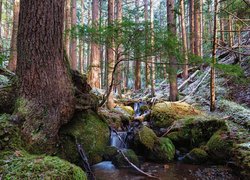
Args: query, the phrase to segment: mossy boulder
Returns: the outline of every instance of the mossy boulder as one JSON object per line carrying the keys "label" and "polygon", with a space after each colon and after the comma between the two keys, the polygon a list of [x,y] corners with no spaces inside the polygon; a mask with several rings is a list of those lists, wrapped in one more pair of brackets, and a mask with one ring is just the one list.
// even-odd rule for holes
{"label": "mossy boulder", "polygon": [[155,142],[153,149],[148,151],[147,154],[148,154],[147,158],[152,161],[159,162],[168,162],[173,160],[175,155],[175,147],[170,139],[166,138],[159,138],[158,141]]}
{"label": "mossy boulder", "polygon": [[9,151],[7,152],[5,151],[0,153],[0,170],[1,178],[6,179],[68,179],[77,180],[81,179],[83,180],[87,180],[87,177],[84,171],[79,167],[57,157],[48,156],[42,155],[31,155],[24,151],[17,151],[13,152]]}
{"label": "mossy boulder", "polygon": [[150,109],[148,105],[142,105],[140,108],[140,112],[143,114],[147,111],[151,110]]}
{"label": "mossy boulder", "polygon": [[23,143],[21,139],[20,130],[18,126],[11,121],[11,116],[7,114],[4,114],[0,115],[0,151],[3,150],[12,150],[19,149],[22,147]]}
{"label": "mossy boulder", "polygon": [[103,155],[103,159],[106,161],[112,161],[112,160],[115,156],[119,154],[118,149],[118,148],[112,146],[108,146],[105,150]]}
{"label": "mossy boulder", "polygon": [[196,148],[192,149],[188,154],[186,154],[183,160],[184,162],[194,164],[200,164],[205,163],[208,159],[208,155],[206,151],[200,148]]}
{"label": "mossy boulder", "polygon": [[230,138],[229,136],[229,132],[225,130],[219,130],[211,137],[207,143],[208,151],[208,152],[210,156],[214,161],[219,163],[222,162],[226,161],[230,159],[233,146],[233,142]]}
{"label": "mossy boulder", "polygon": [[80,112],[76,113],[72,120],[68,124],[63,126],[60,131],[61,148],[60,153],[62,157],[73,163],[78,163],[80,158],[77,151],[76,146],[76,142],[82,145],[89,159],[90,164],[94,164],[102,161],[102,157],[104,153],[105,149],[109,143],[109,134],[110,136],[108,125],[100,119],[100,118],[94,111],[88,110],[89,111]]}
{"label": "mossy boulder", "polygon": [[190,105],[186,103],[170,102],[166,102],[162,103],[159,103],[154,106],[153,105],[151,116],[153,127],[158,128],[167,128],[175,121],[185,117],[198,115],[202,114],[201,112]]}
{"label": "mossy boulder", "polygon": [[120,106],[120,108],[124,110],[126,112],[131,116],[135,115],[134,114],[134,109],[130,106]]}
{"label": "mossy boulder", "polygon": [[[119,153],[119,154],[115,156],[112,160],[112,163],[118,168],[128,167],[130,166],[129,164],[121,153]],[[131,161],[134,165],[138,166],[140,165],[139,160],[137,156],[133,150],[129,149],[121,151],[125,154],[124,155],[129,159],[130,163]]]}

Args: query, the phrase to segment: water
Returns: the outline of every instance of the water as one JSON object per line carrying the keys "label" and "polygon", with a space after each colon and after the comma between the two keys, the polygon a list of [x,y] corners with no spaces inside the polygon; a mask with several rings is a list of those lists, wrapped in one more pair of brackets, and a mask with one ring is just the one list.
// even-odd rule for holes
{"label": "water", "polygon": [[137,102],[139,103],[134,103],[134,113],[135,111],[134,117],[138,117],[142,115],[140,109],[142,106],[147,105],[145,102]]}
{"label": "water", "polygon": [[127,132],[121,131],[123,132],[118,132],[114,130],[112,130],[111,133],[110,141],[111,141],[110,145],[119,148],[117,149],[122,149],[127,148],[126,140],[127,134]]}
{"label": "water", "polygon": [[[141,168],[145,171],[153,174],[157,176],[162,180],[237,180],[241,179],[232,174],[231,170],[225,167],[219,166],[192,165],[188,164],[176,163],[165,164],[144,163]],[[103,180],[147,180],[148,178],[140,174],[136,171],[131,168],[121,169],[117,169],[113,166],[111,162],[106,161],[93,166],[94,172],[96,179]]]}

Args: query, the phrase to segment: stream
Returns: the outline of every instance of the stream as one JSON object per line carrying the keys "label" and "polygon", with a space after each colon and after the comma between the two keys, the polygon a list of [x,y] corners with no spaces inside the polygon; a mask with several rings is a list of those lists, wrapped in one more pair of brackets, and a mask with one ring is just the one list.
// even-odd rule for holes
{"label": "stream", "polygon": [[[145,162],[141,165],[140,169],[150,174],[156,175],[159,179],[164,180],[236,180],[241,178],[235,176],[230,168],[223,166],[199,165],[185,164],[181,162],[176,160],[176,161],[172,163],[162,164],[158,164],[149,162]],[[131,167],[132,168],[126,168],[118,169],[113,165],[111,161],[104,161],[100,163],[93,166],[92,167],[96,179],[105,180],[146,180],[150,178],[144,176],[137,171]],[[127,145],[126,142],[127,132],[123,131],[124,132],[118,132],[111,129],[110,140],[110,145],[118,148],[119,149],[126,149]],[[140,111],[140,107],[146,103],[137,103],[134,105],[135,117],[136,117],[141,115]]]}

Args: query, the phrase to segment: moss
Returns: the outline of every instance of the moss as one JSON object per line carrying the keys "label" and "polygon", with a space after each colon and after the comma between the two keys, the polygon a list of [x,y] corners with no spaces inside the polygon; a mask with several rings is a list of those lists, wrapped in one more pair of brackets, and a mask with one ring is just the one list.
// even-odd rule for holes
{"label": "moss", "polygon": [[227,160],[230,159],[230,154],[232,150],[233,146],[233,144],[232,139],[231,141],[228,134],[229,133],[223,130],[219,130],[211,137],[207,143],[208,151],[209,154],[214,161],[218,162],[222,162]]}
{"label": "moss", "polygon": [[10,121],[10,115],[6,114],[4,114],[0,116],[0,150],[7,150],[5,149],[12,150],[19,149],[21,148],[23,143],[22,142],[20,134],[20,130],[18,126],[14,124]]}
{"label": "moss", "polygon": [[18,115],[20,117],[18,118],[24,119],[29,113],[30,112],[29,109],[30,108],[28,104],[29,104],[27,100],[23,98],[18,98],[16,101],[14,113]]}
{"label": "moss", "polygon": [[[12,180],[19,179],[73,179],[77,180],[80,179],[87,180],[86,174],[82,170],[82,169],[72,164],[57,157],[48,156],[42,155],[36,156],[38,155],[31,155],[24,151],[17,151],[10,153],[12,152],[5,153],[4,158],[0,160],[1,164],[0,173],[3,179],[14,179]],[[0,153],[3,154],[4,152]]]}
{"label": "moss", "polygon": [[165,162],[172,161],[174,159],[175,153],[175,147],[170,139],[166,138],[160,138],[159,141],[154,147],[153,151],[151,152],[152,160],[159,162]]}
{"label": "moss", "polygon": [[147,111],[150,110],[149,106],[148,105],[144,105],[140,107],[140,113],[141,111],[143,115],[144,114],[146,110]]}
{"label": "moss", "polygon": [[118,153],[119,155],[118,150],[117,148],[112,146],[108,146],[105,150],[104,154],[103,155],[103,159],[107,161],[112,161],[113,157],[114,158]]}
{"label": "moss", "polygon": [[61,128],[60,132],[61,142],[61,146],[62,156],[71,162],[78,163],[79,159],[78,153],[76,149],[76,142],[82,144],[83,148],[87,154],[90,164],[94,164],[102,161],[102,157],[104,153],[105,149],[108,145],[109,141],[109,130],[108,125],[99,118],[99,116],[92,111],[88,111],[82,112],[76,114],[73,118],[71,122]]}
{"label": "moss", "polygon": [[195,148],[192,150],[186,155],[185,156],[183,160],[184,162],[188,163],[197,164],[201,164],[207,161],[208,160],[208,156],[207,152],[200,148]]}
{"label": "moss", "polygon": [[153,126],[160,128],[166,128],[170,126],[175,121],[184,117],[185,117],[203,114],[201,112],[195,109],[190,105],[186,103],[180,103],[174,102],[176,103],[170,102],[165,102],[163,103],[159,103],[155,105],[152,109],[152,116]]}
{"label": "moss", "polygon": [[133,116],[134,115],[134,111],[132,107],[130,106],[120,106],[123,110],[127,112],[130,116]]}
{"label": "moss", "polygon": [[[124,167],[128,167],[129,165],[129,164],[125,159],[121,153],[120,153],[114,157],[112,161],[112,162],[116,167],[120,168]],[[137,156],[133,150],[129,149],[125,150],[123,152],[125,156],[129,159],[129,161],[133,163],[134,165],[139,166],[139,160]]]}
{"label": "moss", "polygon": [[153,149],[155,143],[157,139],[157,137],[155,133],[154,134],[153,130],[145,126],[144,126],[139,130],[137,140],[138,138],[139,142],[149,149]]}

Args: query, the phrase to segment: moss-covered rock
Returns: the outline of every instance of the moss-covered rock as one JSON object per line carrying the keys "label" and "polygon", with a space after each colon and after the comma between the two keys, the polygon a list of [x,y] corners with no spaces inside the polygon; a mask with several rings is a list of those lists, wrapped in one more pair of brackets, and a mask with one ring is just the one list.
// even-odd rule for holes
{"label": "moss-covered rock", "polygon": [[12,122],[11,121],[11,116],[7,114],[2,114],[4,115],[0,115],[0,150],[12,150],[19,149],[21,148],[23,143],[22,142],[20,132],[20,130],[18,126]]}
{"label": "moss-covered rock", "polygon": [[151,116],[152,122],[154,127],[161,128],[167,128],[175,121],[182,118],[190,116],[198,115],[203,114],[198,110],[197,110],[190,105],[186,103],[169,102],[165,102],[163,103],[159,103],[154,106],[153,105]]}
{"label": "moss-covered rock", "polygon": [[103,159],[106,161],[112,161],[112,160],[115,156],[119,154],[118,151],[118,149],[117,148],[112,146],[108,146],[105,150],[103,155]]}
{"label": "moss-covered rock", "polygon": [[147,152],[148,156],[147,157],[148,159],[157,162],[168,162],[173,160],[175,155],[175,147],[170,139],[166,138],[159,138],[157,142],[155,142],[153,149]]}
{"label": "moss-covered rock", "polygon": [[2,88],[0,88],[0,113],[9,113],[11,114],[13,112],[15,104],[15,90],[14,86],[10,85]]}
{"label": "moss-covered rock", "polygon": [[[129,165],[129,163],[125,160],[124,156],[120,153],[119,154],[115,156],[112,160],[112,163],[118,168],[128,167]],[[140,165],[139,160],[137,156],[133,150],[129,149],[125,150],[123,150],[124,155],[128,158],[130,162],[131,162],[135,165],[138,166]]]}
{"label": "moss-covered rock", "polygon": [[18,151],[12,152],[10,151],[8,152],[5,151],[0,153],[0,170],[1,178],[6,179],[67,179],[78,180],[80,179],[87,180],[87,176],[81,168],[74,165],[57,157],[48,156],[42,155],[31,155],[24,151]]}
{"label": "moss-covered rock", "polygon": [[142,145],[151,150],[153,149],[155,143],[158,139],[156,135],[153,130],[145,126],[142,126],[138,132],[135,137],[135,142],[138,146]]}
{"label": "moss-covered rock", "polygon": [[90,164],[94,164],[102,161],[102,157],[104,153],[105,149],[108,145],[109,141],[109,129],[107,124],[101,120],[99,116],[95,113],[90,110],[88,111],[82,112],[75,114],[71,122],[61,128],[60,132],[61,146],[61,156],[69,161],[73,163],[78,163],[80,159],[76,147],[76,142],[82,145],[89,159]]}
{"label": "moss-covered rock", "polygon": [[207,152],[200,148],[195,148],[192,150],[186,155],[185,156],[183,160],[184,162],[189,163],[196,164],[200,164],[204,163],[208,160],[208,156]]}
{"label": "moss-covered rock", "polygon": [[135,115],[134,114],[134,109],[130,106],[120,106],[120,108],[121,108],[131,116]]}
{"label": "moss-covered rock", "polygon": [[229,138],[229,134],[227,131],[223,130],[219,130],[211,137],[207,143],[208,151],[209,154],[211,158],[215,161],[219,163],[230,159],[231,156],[230,155],[232,151],[233,145],[233,141]]}

